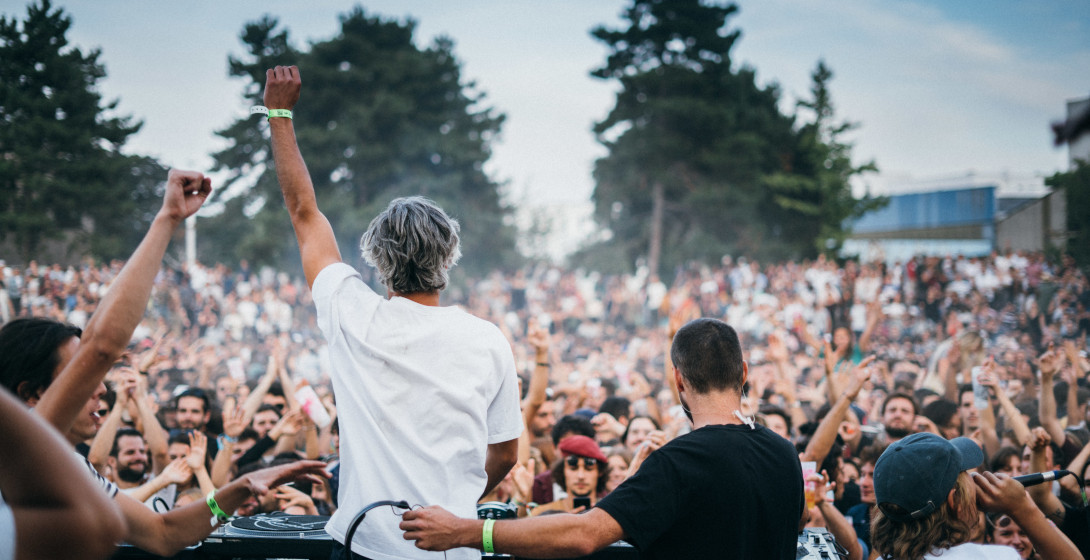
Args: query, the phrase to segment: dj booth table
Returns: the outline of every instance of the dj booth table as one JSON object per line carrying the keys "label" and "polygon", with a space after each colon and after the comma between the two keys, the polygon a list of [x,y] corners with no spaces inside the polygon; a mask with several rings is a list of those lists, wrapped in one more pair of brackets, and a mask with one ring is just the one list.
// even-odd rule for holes
{"label": "dj booth table", "polygon": [[[237,518],[218,528],[200,544],[183,550],[171,558],[180,560],[279,559],[329,560],[334,542],[324,530],[328,517],[316,516],[271,514]],[[621,541],[589,556],[581,557],[587,560],[639,560],[638,550],[626,543]],[[114,560],[144,560],[161,558],[132,546],[122,545],[114,556]],[[505,555],[484,556],[488,558],[512,558]]]}
{"label": "dj booth table", "polygon": [[[273,514],[238,518],[218,528],[200,544],[183,550],[171,558],[178,560],[284,559],[329,560],[332,551],[333,541],[324,530],[328,517]],[[841,557],[842,550],[826,529],[807,529],[799,534],[796,560],[833,560]],[[570,560],[640,560],[639,551],[622,540],[591,555]],[[114,556],[114,560],[148,560],[162,558],[125,544]],[[485,558],[510,559],[507,555],[485,555]]]}

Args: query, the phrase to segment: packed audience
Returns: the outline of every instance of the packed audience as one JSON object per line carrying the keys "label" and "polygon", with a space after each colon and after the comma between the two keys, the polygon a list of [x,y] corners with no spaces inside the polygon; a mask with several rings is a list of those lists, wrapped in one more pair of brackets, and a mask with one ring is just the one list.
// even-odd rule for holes
{"label": "packed audience", "polygon": [[[980,443],[985,459],[980,470],[1016,474],[1066,468],[1077,476],[1029,488],[1033,502],[1087,554],[1090,544],[1082,483],[1090,454],[1087,402],[1090,397],[1086,337],[1090,324],[1090,285],[1071,259],[998,251],[987,257],[919,257],[903,263],[814,261],[771,263],[725,257],[718,266],[692,264],[663,280],[643,268],[632,275],[609,275],[542,264],[455,281],[443,299],[499,326],[511,342],[523,382],[525,430],[518,463],[502,484],[482,500],[492,514],[518,516],[587,509],[637,469],[649,454],[687,429],[687,418],[672,387],[668,349],[673,332],[693,317],[720,317],[738,330],[750,370],[742,411],[796,444],[805,466],[810,525],[828,528],[851,558],[876,557],[870,537],[875,501],[872,473],[885,447],[916,432],[931,432],[949,440],[963,435]],[[220,265],[161,270],[144,317],[123,360],[108,374],[98,433],[82,450],[100,474],[159,513],[193,502],[248,471],[303,459],[324,459],[334,477],[322,483],[288,485],[241,505],[236,516],[276,511],[326,516],[336,509],[338,430],[324,346],[304,279],[243,262],[236,268]],[[48,317],[83,328],[125,263],[86,263],[70,267],[33,263],[0,267],[0,319]],[[1011,516],[981,515],[970,538],[1013,547],[1022,558],[1036,558],[1035,547]]]}

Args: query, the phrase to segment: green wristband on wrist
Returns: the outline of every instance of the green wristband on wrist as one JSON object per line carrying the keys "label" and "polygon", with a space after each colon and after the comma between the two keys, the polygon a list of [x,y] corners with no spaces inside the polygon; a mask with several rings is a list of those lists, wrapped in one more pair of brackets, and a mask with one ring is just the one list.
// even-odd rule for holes
{"label": "green wristband on wrist", "polygon": [[482,545],[483,552],[491,554],[494,553],[493,538],[493,527],[495,523],[495,519],[487,519],[484,523],[482,537],[483,542]]}
{"label": "green wristband on wrist", "polygon": [[206,503],[212,512],[213,516],[210,520],[211,525],[214,526],[219,522],[225,522],[229,521],[229,517],[220,507],[215,499],[215,489],[214,491],[209,492],[206,498]]}
{"label": "green wristband on wrist", "polygon": [[293,118],[293,114],[291,110],[287,109],[270,109],[260,105],[254,106],[250,109],[251,114],[259,114],[266,115],[268,119],[279,117],[291,119]]}

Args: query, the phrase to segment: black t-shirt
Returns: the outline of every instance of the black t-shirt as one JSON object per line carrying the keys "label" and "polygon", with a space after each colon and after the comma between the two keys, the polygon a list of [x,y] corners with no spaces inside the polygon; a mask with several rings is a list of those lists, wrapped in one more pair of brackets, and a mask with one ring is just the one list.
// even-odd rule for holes
{"label": "black t-shirt", "polygon": [[716,425],[704,427],[674,440],[651,454],[636,474],[596,504],[620,524],[627,540],[639,549],[643,559],[668,558],[725,558],[762,560],[795,558],[799,523],[804,506],[801,466],[794,449],[788,441],[762,426],[751,429],[744,425]]}
{"label": "black t-shirt", "polygon": [[1076,546],[1084,557],[1090,558],[1090,537],[1090,509],[1083,507],[1074,507],[1064,502],[1065,513],[1065,517],[1059,528]]}

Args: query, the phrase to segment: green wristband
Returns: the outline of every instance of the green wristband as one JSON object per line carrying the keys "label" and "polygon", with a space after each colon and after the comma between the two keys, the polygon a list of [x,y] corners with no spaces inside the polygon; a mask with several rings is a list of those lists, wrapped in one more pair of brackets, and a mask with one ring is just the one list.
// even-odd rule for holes
{"label": "green wristband", "polygon": [[277,117],[282,117],[292,119],[293,117],[292,111],[287,109],[268,109],[268,114],[267,119],[271,119]]}
{"label": "green wristband", "polygon": [[219,522],[225,522],[229,521],[229,517],[219,506],[215,499],[215,489],[214,491],[209,492],[206,498],[206,503],[212,512],[213,516],[210,520],[211,525],[214,526]]}
{"label": "green wristband", "polygon": [[495,519],[487,519],[484,523],[482,536],[483,542],[482,550],[486,553],[494,553],[493,538],[493,527],[495,523]]}

